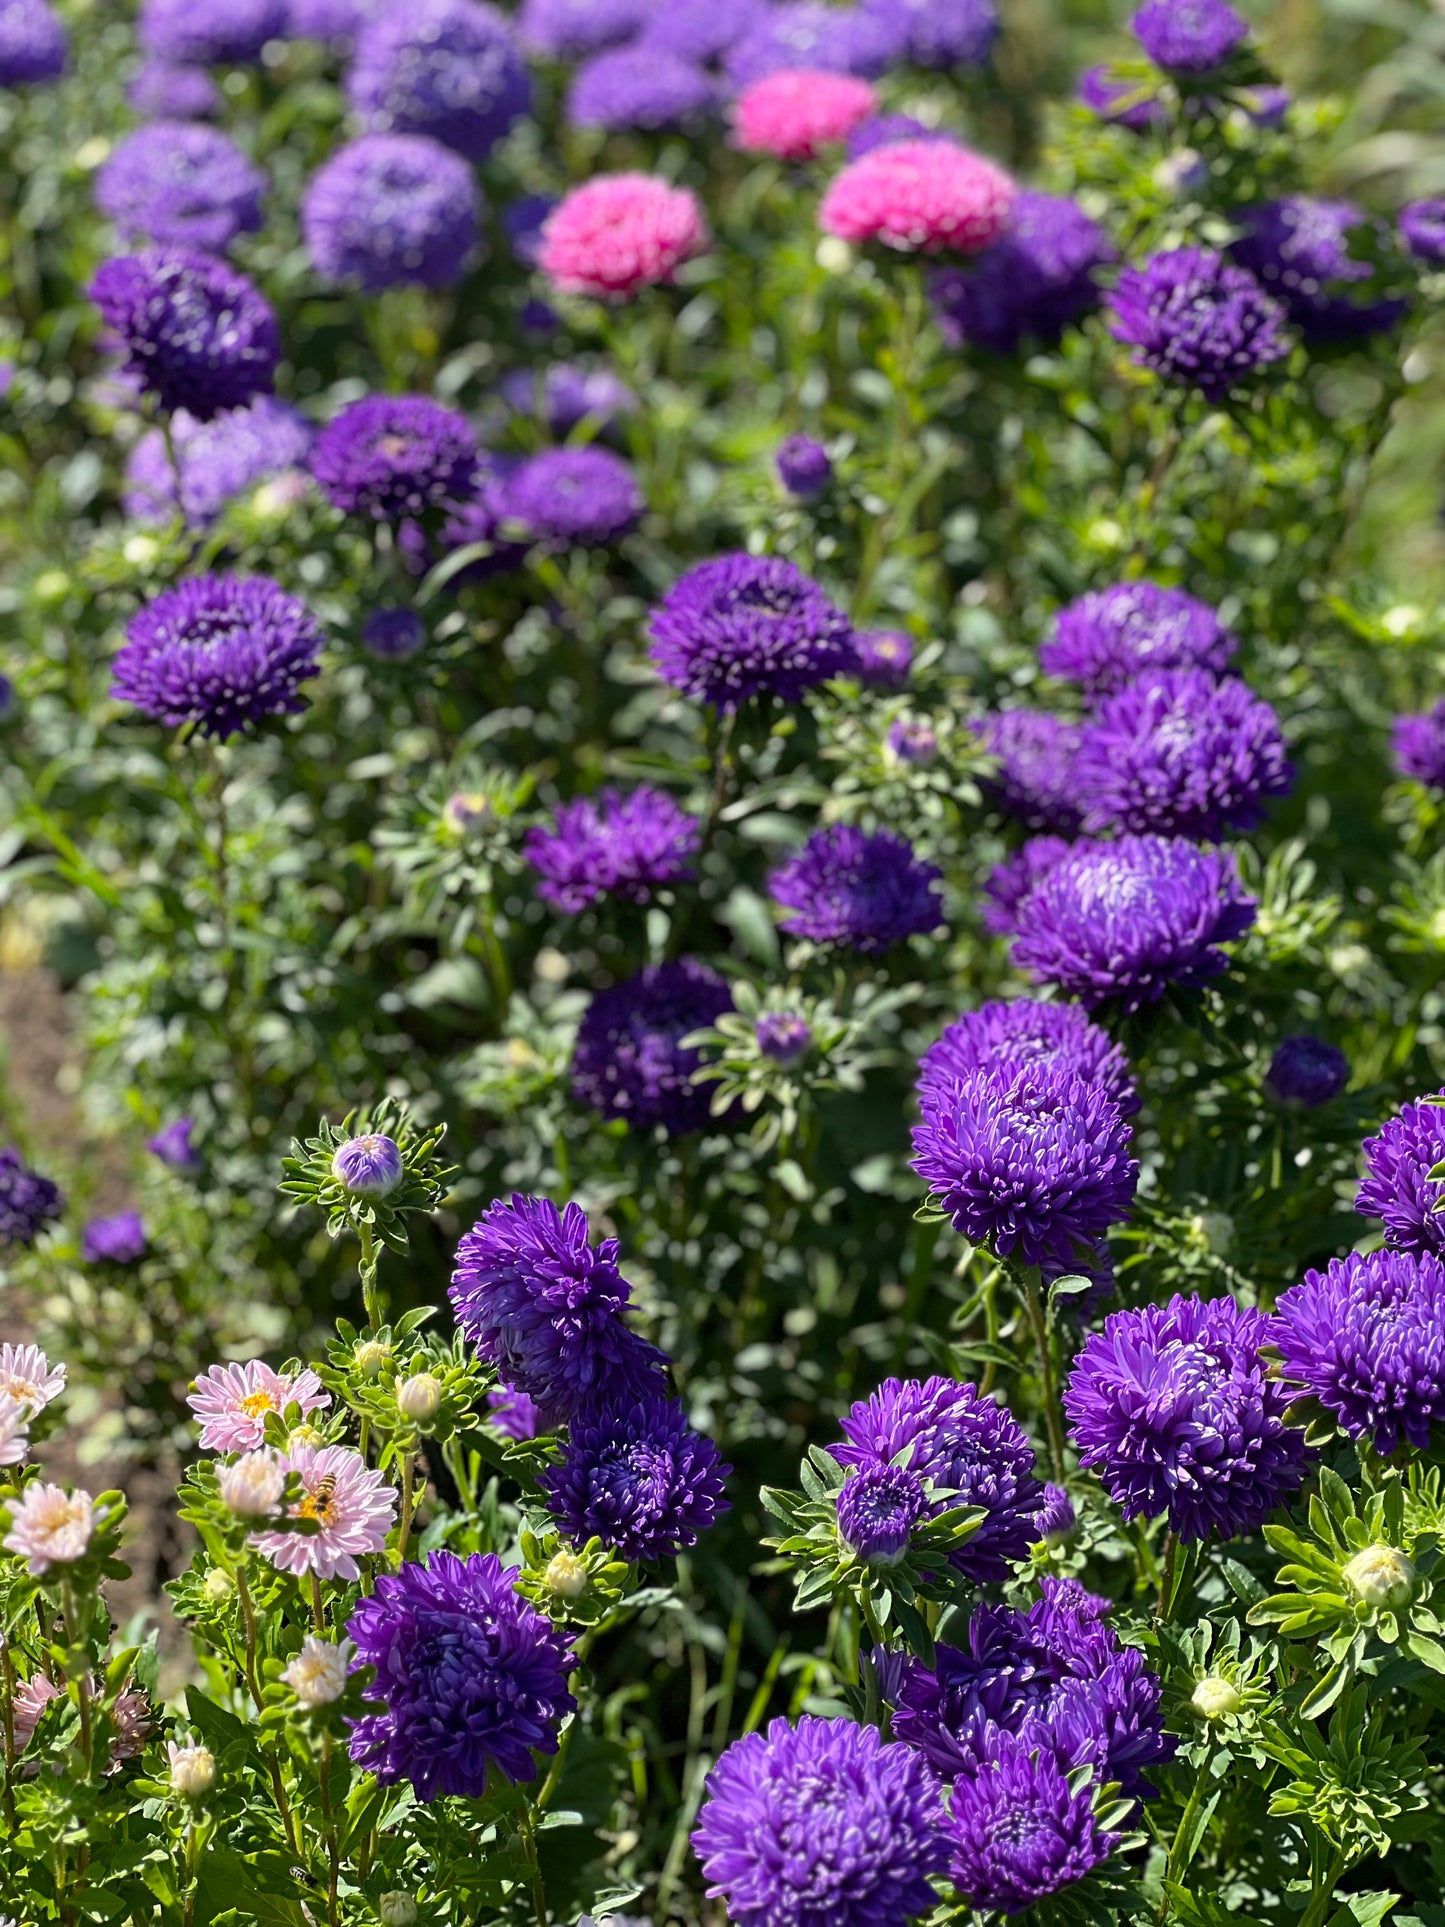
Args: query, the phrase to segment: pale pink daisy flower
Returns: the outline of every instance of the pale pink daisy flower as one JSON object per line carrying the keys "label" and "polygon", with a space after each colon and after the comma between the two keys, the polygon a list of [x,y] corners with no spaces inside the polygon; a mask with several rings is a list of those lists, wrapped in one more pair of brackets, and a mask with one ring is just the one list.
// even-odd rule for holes
{"label": "pale pink daisy flower", "polygon": [[650,285],[670,280],[679,264],[705,247],[708,237],[703,211],[693,193],[641,172],[598,176],[568,193],[548,217],[543,229],[538,266],[559,291],[622,298]]}
{"label": "pale pink daisy flower", "polygon": [[6,1392],[0,1392],[0,1466],[19,1464],[25,1459],[29,1447],[28,1422],[31,1408],[18,1402]]}
{"label": "pale pink daisy flower", "polygon": [[37,1415],[65,1390],[67,1367],[62,1363],[52,1368],[44,1351],[34,1345],[16,1345],[8,1342],[0,1346],[0,1392],[27,1408],[31,1417]]}
{"label": "pale pink daisy flower", "polygon": [[24,1752],[32,1739],[46,1706],[59,1695],[61,1689],[43,1674],[36,1674],[16,1685],[12,1702],[12,1721],[14,1745],[17,1754]]}
{"label": "pale pink daisy flower", "polygon": [[1014,182],[990,160],[950,142],[912,140],[888,144],[870,151],[844,169],[833,181],[822,201],[819,218],[825,232],[853,243],[876,242],[903,252],[974,254],[994,242],[1005,228],[1016,193]]}
{"label": "pale pink daisy flower", "polygon": [[313,1370],[305,1368],[292,1375],[282,1374],[258,1359],[239,1364],[215,1365],[199,1377],[187,1403],[201,1425],[200,1448],[221,1452],[250,1452],[263,1445],[266,1415],[282,1413],[288,1405],[297,1405],[304,1415],[332,1403]]}
{"label": "pale pink daisy flower", "polygon": [[321,1529],[316,1534],[270,1531],[253,1534],[249,1543],[281,1569],[300,1576],[314,1571],[322,1579],[356,1580],[360,1575],[356,1557],[381,1551],[395,1519],[397,1495],[380,1472],[369,1469],[360,1454],[342,1445],[316,1446],[297,1445],[287,1454],[286,1469],[299,1475],[304,1496],[289,1508],[290,1517],[316,1520]]}
{"label": "pale pink daisy flower", "polygon": [[745,150],[768,153],[782,160],[799,161],[815,158],[823,145],[841,142],[876,110],[877,96],[869,82],[845,74],[808,70],[779,70],[763,77],[744,90],[735,106],[736,143]]}
{"label": "pale pink daisy flower", "polygon": [[[113,1729],[107,1771],[114,1772],[127,1760],[136,1757],[142,1752],[151,1724],[149,1703],[142,1691],[131,1689],[121,1694],[111,1710]],[[21,1755],[30,1744],[46,1707],[64,1690],[41,1673],[17,1684],[12,1703],[12,1722],[15,1752]],[[92,1674],[87,1685],[93,1703],[102,1697],[102,1683]]]}
{"label": "pale pink daisy flower", "polygon": [[30,1575],[42,1578],[53,1565],[68,1565],[83,1558],[89,1546],[95,1523],[92,1495],[80,1489],[68,1494],[60,1485],[38,1483],[28,1487],[10,1510],[10,1530],[1,1543],[5,1549],[26,1560]]}

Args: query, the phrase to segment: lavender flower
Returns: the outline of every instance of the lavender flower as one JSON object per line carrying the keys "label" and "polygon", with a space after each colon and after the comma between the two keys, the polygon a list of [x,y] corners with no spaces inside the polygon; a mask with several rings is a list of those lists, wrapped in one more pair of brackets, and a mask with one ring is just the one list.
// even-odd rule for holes
{"label": "lavender flower", "polygon": [[68,41],[65,28],[45,0],[0,0],[0,86],[10,87],[49,82],[64,73],[68,54]]}
{"label": "lavender flower", "polygon": [[919,1476],[901,1465],[866,1465],[845,1481],[837,1496],[837,1521],[839,1538],[859,1558],[872,1565],[889,1566],[897,1563],[907,1548],[913,1528],[929,1514],[927,1490]]}
{"label": "lavender flower", "polygon": [[982,65],[988,58],[999,24],[994,0],[862,0],[862,12],[877,19],[893,36],[901,38],[902,55],[916,66],[931,68]]}
{"label": "lavender flower", "polygon": [[163,433],[157,429],[147,431],[136,443],[127,462],[124,502],[128,515],[148,523],[168,522],[179,512],[193,529],[211,525],[234,499],[268,479],[306,466],[315,434],[312,424],[292,408],[269,395],[261,395],[245,407],[227,410],[203,423],[180,411],[171,420],[171,442],[179,467],[179,483]]}
{"label": "lavender flower", "polygon": [[314,267],[332,285],[354,284],[370,292],[393,286],[450,287],[460,280],[477,245],[480,199],[472,171],[457,153],[422,135],[371,134],[340,147],[313,176],[307,186],[301,209],[302,232]]}
{"label": "lavender flower", "polygon": [[837,824],[814,831],[800,851],[769,873],[769,892],[788,914],[779,920],[786,933],[814,942],[841,944],[864,955],[877,954],[910,937],[936,931],[943,919],[937,889],[943,879],[936,867],[917,858],[906,841],[887,829],[867,834],[854,824]]}
{"label": "lavender flower", "polygon": [[1148,0],[1134,15],[1131,25],[1146,54],[1156,65],[1168,71],[1189,75],[1212,72],[1222,66],[1249,35],[1248,24],[1223,0]]}
{"label": "lavender flower", "polygon": [[1018,933],[1020,908],[1040,879],[1069,853],[1071,845],[1059,836],[1033,836],[1017,851],[1000,863],[984,882],[981,918],[984,929],[995,936],[1012,936]]}
{"label": "lavender flower", "polygon": [[783,558],[732,553],[695,566],[677,581],[652,614],[653,661],[662,676],[683,693],[728,711],[754,696],[773,696],[796,703],[807,689],[846,671],[854,661],[853,633],[846,617],[813,581]]}
{"label": "lavender flower", "polygon": [[1060,609],[1053,637],[1039,648],[1040,665],[1048,674],[1079,684],[1090,698],[1111,694],[1146,672],[1198,668],[1222,677],[1239,644],[1209,606],[1181,590],[1161,587],[1149,581],[1135,581],[1091,592]]}
{"label": "lavender flower", "polygon": [[1049,1481],[1044,1487],[1045,1502],[1036,1519],[1035,1524],[1040,1540],[1049,1545],[1063,1544],[1073,1535],[1077,1522],[1076,1510],[1066,1489]]}
{"label": "lavender flower", "polygon": [[780,443],[775,456],[779,478],[788,493],[806,502],[816,499],[826,491],[833,479],[833,464],[823,445],[805,434],[794,434]]}
{"label": "lavender flower", "polygon": [[671,1137],[703,1128],[710,1116],[709,1089],[692,1084],[692,1077],[703,1061],[700,1052],[681,1043],[688,1034],[711,1025],[733,1002],[726,980],[693,958],[648,967],[623,982],[595,994],[579,1028],[572,1063],[572,1088],[577,1100],[605,1116],[624,1118],[635,1130],[646,1131],[660,1125]]}
{"label": "lavender flower", "polygon": [[591,369],[568,363],[554,363],[543,370],[517,369],[510,372],[498,386],[507,405],[517,413],[539,418],[554,437],[565,438],[584,422],[591,422],[599,432],[614,427],[625,417],[637,411],[636,394],[609,368]]}
{"label": "lavender flower", "polygon": [[1101,64],[1090,68],[1081,76],[1077,92],[1080,103],[1106,122],[1123,126],[1134,132],[1142,133],[1163,124],[1165,116],[1162,104],[1154,95],[1130,80],[1119,77],[1109,66]]}
{"label": "lavender flower", "polygon": [[461,415],[423,396],[370,395],[345,407],[318,435],[311,457],[311,472],[329,501],[344,513],[395,522],[466,497],[478,467],[478,448],[470,426]]}
{"label": "lavender flower", "polygon": [[489,1419],[494,1428],[510,1440],[524,1442],[533,1439],[546,1429],[545,1416],[541,1409],[529,1395],[513,1388],[499,1385],[488,1392]]}
{"label": "lavender flower", "polygon": [[577,69],[566,97],[566,116],[571,125],[621,131],[650,131],[687,126],[700,120],[716,103],[714,83],[702,67],[658,47],[639,44],[599,52]]}
{"label": "lavender flower", "polygon": [[1265,1088],[1276,1101],[1291,1108],[1312,1109],[1330,1103],[1342,1093],[1349,1078],[1349,1065],[1344,1053],[1332,1045],[1308,1035],[1286,1037],[1275,1051],[1264,1080]]}
{"label": "lavender flower", "polygon": [[1397,325],[1408,305],[1400,299],[1352,299],[1351,286],[1372,281],[1374,272],[1368,261],[1350,256],[1349,236],[1372,225],[1363,210],[1351,203],[1294,195],[1259,207],[1242,210],[1239,217],[1246,232],[1229,246],[1230,257],[1255,275],[1268,293],[1281,301],[1306,341],[1313,343],[1350,342]]}
{"label": "lavender flower", "polygon": [[1445,1254],[1445,1215],[1438,1207],[1444,1193],[1441,1180],[1430,1180],[1429,1171],[1445,1159],[1445,1107],[1423,1103],[1408,1103],[1362,1146],[1368,1173],[1357,1194],[1355,1208],[1362,1215],[1382,1218],[1389,1243],[1402,1249]]}
{"label": "lavender flower", "polygon": [[765,1012],[756,1020],[755,1036],[759,1052],[781,1065],[788,1066],[800,1061],[811,1047],[813,1039],[812,1027],[801,1016],[786,1012]]}
{"label": "lavender flower", "polygon": [[1072,200],[1024,190],[1015,197],[1004,236],[964,267],[944,267],[933,272],[929,285],[935,318],[945,339],[957,347],[972,345],[1005,355],[1016,355],[1027,338],[1049,347],[1057,344],[1065,329],[1093,310],[1100,300],[1095,271],[1116,257],[1106,232]]}
{"label": "lavender flower", "polygon": [[976,1072],[987,1071],[1001,1079],[1032,1069],[1072,1074],[1099,1087],[1126,1118],[1139,1110],[1139,1100],[1124,1051],[1076,1005],[1048,1003],[1022,998],[1009,1002],[991,1002],[962,1015],[949,1025],[920,1061],[917,1088],[923,1111],[948,1102],[953,1086]]}
{"label": "lavender flower", "polygon": [[139,239],[222,252],[239,233],[256,232],[262,225],[262,199],[267,186],[267,178],[225,134],[203,125],[162,120],[135,130],[118,144],[96,177],[95,199],[98,210],[117,226],[128,243]]}
{"label": "lavender flower", "polygon": [[150,59],[138,72],[127,91],[127,104],[142,119],[192,121],[211,117],[220,112],[222,96],[212,76],[204,69]]}
{"label": "lavender flower", "polygon": [[108,328],[118,336],[124,350],[123,371],[168,410],[184,409],[201,421],[270,391],[282,347],[274,313],[249,280],[218,259],[189,248],[155,247],[104,262],[89,290]]}
{"label": "lavender flower", "polygon": [[1408,204],[1402,209],[1398,218],[1399,233],[1409,251],[1419,260],[1432,267],[1438,267],[1445,263],[1445,198],[1421,199]]}
{"label": "lavender flower", "polygon": [[846,73],[869,79],[881,75],[901,51],[902,35],[896,20],[890,22],[857,8],[845,9],[827,4],[827,0],[784,0],[764,14],[756,26],[728,50],[724,61],[728,80],[737,91],[775,71],[798,69]]}
{"label": "lavender flower", "polygon": [[524,43],[534,52],[558,61],[571,61],[626,42],[647,27],[654,0],[523,0],[518,23]]}
{"label": "lavender flower", "polygon": [[396,661],[408,660],[425,646],[426,630],[421,618],[414,610],[401,606],[388,606],[369,611],[362,626],[361,641],[370,653],[383,660]]}
{"label": "lavender flower", "polygon": [[692,1430],[680,1406],[653,1393],[643,1396],[613,1395],[572,1421],[561,1464],[542,1474],[541,1482],[550,1510],[577,1544],[596,1537],[626,1560],[654,1560],[691,1546],[727,1507],[722,1488],[730,1468],[722,1463],[715,1445]]}
{"label": "lavender flower", "polygon": [[86,1263],[125,1266],[135,1263],[145,1254],[148,1241],[140,1214],[133,1210],[110,1216],[91,1220],[84,1229],[80,1254]]}
{"label": "lavender flower", "polygon": [[691,878],[701,839],[700,825],[664,792],[642,784],[625,796],[612,789],[603,792],[596,802],[585,798],[561,806],[550,824],[529,830],[522,854],[542,879],[537,894],[565,913],[575,914],[609,894],[637,904],[649,901],[655,889]]}
{"label": "lavender flower", "polygon": [[1232,388],[1290,351],[1282,330],[1286,312],[1246,269],[1228,264],[1222,255],[1210,249],[1183,248],[1154,255],[1142,268],[1125,268],[1113,290],[1111,331],[1117,340],[1136,349],[1135,361],[1174,385],[1197,389],[1211,402],[1223,401]]}
{"label": "lavender flower", "polygon": [[721,59],[742,39],[765,21],[771,10],[769,0],[668,0],[668,5],[653,7],[642,31],[642,43],[706,66]]}
{"label": "lavender flower", "polygon": [[351,105],[369,131],[428,135],[474,162],[483,162],[513,123],[531,110],[531,84],[508,19],[484,0],[411,0],[407,6],[384,11],[362,28],[346,87]]}
{"label": "lavender flower", "polygon": [[0,1147],[0,1248],[32,1244],[46,1226],[60,1215],[65,1200],[58,1186],[28,1167],[14,1146]]}
{"label": "lavender flower", "polygon": [[1072,770],[1080,739],[1079,727],[1051,714],[1019,708],[987,716],[974,725],[984,748],[998,761],[998,768],[980,779],[979,787],[988,801],[1003,814],[1020,822],[1025,828],[1073,834],[1081,826]]}
{"label": "lavender flower", "polygon": [[249,64],[258,61],[266,41],[283,37],[287,27],[286,0],[215,0],[209,7],[198,9],[188,0],[143,0],[138,27],[141,45],[151,56],[179,65]]}
{"label": "lavender flower", "polygon": [[948,1875],[972,1908],[1016,1914],[1081,1879],[1106,1860],[1120,1836],[1103,1832],[1095,1819],[1088,1785],[1076,1791],[1050,1754],[1034,1752],[1026,1742],[1002,1733],[993,1739],[990,1759],[955,1782],[952,1805],[953,1851]]}
{"label": "lavender flower", "polygon": [[503,522],[532,541],[554,548],[609,545],[636,527],[647,507],[630,465],[604,448],[589,446],[545,450],[523,462],[505,481],[497,504]]}
{"label": "lavender flower", "polygon": [[904,114],[883,114],[871,116],[859,124],[847,138],[846,155],[850,162],[879,147],[902,141],[945,140],[954,138],[944,130],[929,127],[912,116]]}
{"label": "lavender flower", "polygon": [[894,692],[907,686],[914,650],[913,639],[904,633],[889,631],[858,632],[854,637],[854,659],[848,666],[848,673],[856,674],[865,687],[881,691]]}
{"label": "lavender flower", "polygon": [[886,739],[889,754],[905,766],[918,768],[930,766],[937,757],[939,745],[936,731],[927,723],[899,718],[890,725]]}
{"label": "lavender flower", "polygon": [[177,1171],[194,1172],[202,1168],[202,1160],[192,1141],[195,1125],[191,1117],[183,1116],[175,1119],[147,1140],[147,1149],[164,1164]]}
{"label": "lavender flower", "polygon": [[1436,789],[1445,789],[1445,697],[1423,714],[1399,716],[1395,721],[1392,733],[1392,755],[1398,775]]}

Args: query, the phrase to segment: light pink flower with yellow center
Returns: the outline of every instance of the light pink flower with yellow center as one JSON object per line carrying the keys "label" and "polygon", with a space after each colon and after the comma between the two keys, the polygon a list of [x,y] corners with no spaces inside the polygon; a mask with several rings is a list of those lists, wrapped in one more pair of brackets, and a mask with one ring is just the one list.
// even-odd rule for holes
{"label": "light pink flower with yellow center", "polygon": [[265,1420],[270,1413],[281,1414],[291,1404],[299,1407],[303,1415],[330,1405],[331,1401],[314,1372],[307,1367],[294,1374],[282,1374],[260,1360],[214,1366],[199,1377],[187,1403],[201,1424],[200,1448],[220,1452],[250,1452],[264,1444]]}
{"label": "light pink flower with yellow center", "polygon": [[25,1408],[32,1419],[64,1391],[66,1383],[66,1365],[62,1363],[52,1368],[45,1353],[35,1345],[16,1345],[8,1342],[0,1346],[0,1392]]}
{"label": "light pink flower with yellow center", "polygon": [[92,1495],[79,1489],[70,1494],[55,1484],[40,1483],[29,1486],[10,1510],[10,1530],[1,1542],[5,1549],[24,1559],[32,1577],[43,1577],[54,1565],[69,1565],[83,1558],[89,1546],[95,1523]]}
{"label": "light pink flower with yellow center", "polygon": [[25,1459],[29,1448],[28,1422],[31,1408],[18,1402],[7,1393],[0,1391],[0,1466],[19,1464]]}
{"label": "light pink flower with yellow center", "polygon": [[344,1446],[295,1445],[286,1457],[287,1470],[299,1475],[304,1495],[290,1507],[290,1517],[315,1521],[320,1529],[314,1533],[267,1531],[252,1535],[249,1543],[280,1568],[300,1576],[314,1572],[319,1578],[354,1580],[361,1576],[356,1557],[381,1551],[395,1519],[397,1495],[380,1472],[369,1469],[360,1454]]}

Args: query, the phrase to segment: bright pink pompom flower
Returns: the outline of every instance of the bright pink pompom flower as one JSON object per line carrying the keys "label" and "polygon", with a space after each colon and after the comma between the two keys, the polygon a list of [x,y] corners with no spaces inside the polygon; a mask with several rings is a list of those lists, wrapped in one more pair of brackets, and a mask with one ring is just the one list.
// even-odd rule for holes
{"label": "bright pink pompom flower", "polygon": [[877,109],[876,91],[865,81],[848,75],[810,70],[784,70],[770,73],[747,88],[737,100],[735,116],[738,146],[749,151],[765,152],[783,160],[800,161],[815,158],[821,146],[842,141]]}
{"label": "bright pink pompom flower", "polygon": [[557,290],[566,293],[585,293],[610,298],[625,297],[646,286],[670,280],[678,265],[705,247],[708,237],[703,211],[693,193],[649,175],[626,173],[598,177],[567,194],[545,222],[538,265]]}
{"label": "bright pink pompom flower", "polygon": [[914,140],[877,147],[844,169],[828,188],[819,214],[825,232],[853,243],[873,241],[904,252],[973,254],[993,243],[1003,231],[1017,190],[1008,176],[982,156],[948,142]]}

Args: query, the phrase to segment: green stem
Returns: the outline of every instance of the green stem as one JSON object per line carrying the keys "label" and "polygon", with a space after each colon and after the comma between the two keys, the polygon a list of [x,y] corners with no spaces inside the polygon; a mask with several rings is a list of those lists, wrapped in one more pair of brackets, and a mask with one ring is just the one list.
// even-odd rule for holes
{"label": "green stem", "polygon": [[328,1877],[327,1904],[330,1927],[339,1927],[339,1913],[338,1898],[340,1855],[338,1839],[330,1795],[330,1774],[332,1741],[330,1731],[323,1731],[319,1771],[319,1787],[323,1821],[323,1834],[328,1854]]}
{"label": "green stem", "polygon": [[3,1692],[0,1696],[0,1712],[3,1716],[4,1771],[3,1790],[3,1806],[8,1828],[13,1836],[17,1823],[13,1792],[13,1777],[16,1752],[14,1741],[13,1702],[17,1683],[8,1644],[0,1641],[0,1675],[3,1679]]}
{"label": "green stem", "polygon": [[533,1910],[537,1927],[549,1927],[549,1916],[531,1812],[525,1807],[518,1816],[518,1828],[529,1870]]}
{"label": "green stem", "polygon": [[1160,1621],[1166,1621],[1171,1617],[1174,1601],[1175,1581],[1179,1547],[1178,1534],[1171,1529],[1166,1540],[1164,1560],[1159,1589],[1157,1611]]}
{"label": "green stem", "polygon": [[1344,1854],[1336,1854],[1331,1862],[1323,1883],[1314,1890],[1309,1903],[1299,1922],[1299,1927],[1321,1927],[1321,1923],[1327,1918],[1334,1894],[1335,1887],[1345,1871],[1346,1861]]}
{"label": "green stem", "polygon": [[1011,1267],[1021,1295],[1036,1347],[1041,1377],[1043,1412],[1048,1438],[1052,1471],[1055,1482],[1062,1485],[1066,1478],[1065,1441],[1062,1418],[1058,1403],[1046,1313],[1041,1293],[1033,1275],[1021,1267]]}
{"label": "green stem", "polygon": [[413,1492],[414,1458],[411,1450],[406,1450],[402,1456],[401,1494],[399,1516],[397,1557],[399,1566],[405,1563],[407,1547],[411,1526],[414,1496]]}
{"label": "green stem", "polygon": [[360,1270],[365,1310],[369,1327],[372,1333],[380,1332],[384,1321],[384,1310],[377,1283],[380,1253],[373,1227],[363,1218],[357,1218],[357,1228],[362,1250]]}
{"label": "green stem", "polygon": [[1193,1827],[1198,1810],[1205,1798],[1210,1777],[1209,1770],[1212,1754],[1207,1753],[1200,1764],[1193,1787],[1170,1845],[1164,1877],[1164,1887],[1154,1927],[1163,1927],[1169,1911],[1169,1886],[1183,1877],[1193,1856],[1193,1849],[1184,1852],[1185,1844]]}

